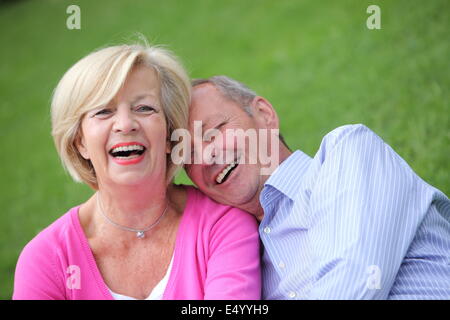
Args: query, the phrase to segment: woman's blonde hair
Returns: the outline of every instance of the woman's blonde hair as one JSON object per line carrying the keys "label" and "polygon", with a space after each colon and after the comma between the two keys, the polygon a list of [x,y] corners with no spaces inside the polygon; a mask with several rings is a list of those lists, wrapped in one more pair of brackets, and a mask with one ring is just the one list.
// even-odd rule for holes
{"label": "woman's blonde hair", "polygon": [[[179,60],[168,50],[155,46],[136,44],[132,45],[120,45],[108,47],[95,51],[79,61],[66,72],[58,84],[54,92],[51,105],[52,133],[57,150],[64,166],[76,182],[85,182],[96,190],[98,186],[94,169],[90,161],[83,158],[77,148],[76,143],[80,136],[81,121],[85,113],[100,106],[108,104],[116,95],[123,85],[128,75],[133,68],[140,65],[151,67],[155,72],[160,83],[160,100],[166,118],[168,131],[166,136],[170,139],[171,134],[175,129],[187,127],[188,115],[188,109],[190,101],[191,87],[188,75]],[[171,182],[180,166],[173,164],[169,153],[167,157],[167,183]]]}

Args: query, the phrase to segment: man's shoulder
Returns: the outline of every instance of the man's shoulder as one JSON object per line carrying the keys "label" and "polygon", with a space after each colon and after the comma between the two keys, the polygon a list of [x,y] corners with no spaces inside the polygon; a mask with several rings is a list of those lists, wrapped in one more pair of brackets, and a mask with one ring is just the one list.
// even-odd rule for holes
{"label": "man's shoulder", "polygon": [[357,147],[363,146],[367,147],[368,144],[376,143],[384,145],[384,141],[373,131],[363,124],[350,124],[341,126],[333,130],[324,136],[319,149],[315,157],[318,158],[323,162],[327,156],[331,154],[333,150],[339,147],[349,150],[356,149],[352,151],[357,152]]}
{"label": "man's shoulder", "polygon": [[322,140],[322,143],[326,143],[331,146],[334,146],[338,144],[343,141],[346,141],[350,139],[368,139],[379,138],[372,130],[363,124],[349,124],[338,127],[326,134]]}

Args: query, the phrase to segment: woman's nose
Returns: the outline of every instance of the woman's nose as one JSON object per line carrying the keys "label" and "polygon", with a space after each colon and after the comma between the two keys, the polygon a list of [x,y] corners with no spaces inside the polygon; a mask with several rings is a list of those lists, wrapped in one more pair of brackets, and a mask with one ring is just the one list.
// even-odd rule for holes
{"label": "woman's nose", "polygon": [[113,128],[114,132],[119,133],[126,134],[137,130],[138,128],[138,124],[137,120],[131,111],[132,110],[125,110],[121,109],[123,110],[118,110],[116,114],[116,117]]}

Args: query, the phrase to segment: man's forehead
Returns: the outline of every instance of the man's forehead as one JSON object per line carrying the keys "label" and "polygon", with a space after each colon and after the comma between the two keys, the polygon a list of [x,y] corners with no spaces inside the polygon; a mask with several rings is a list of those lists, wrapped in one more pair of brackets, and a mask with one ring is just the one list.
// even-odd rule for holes
{"label": "man's forehead", "polygon": [[204,83],[197,85],[192,88],[193,97],[197,97],[208,94],[209,95],[221,95],[219,89],[216,88],[216,86],[210,83]]}
{"label": "man's forehead", "polygon": [[240,113],[241,109],[235,102],[228,99],[223,95],[221,91],[212,84],[208,83],[204,83],[194,87],[193,90],[192,103],[190,109],[190,124],[192,125],[193,121],[202,121],[202,127],[209,128],[218,124],[219,122],[224,121],[229,118],[232,114],[236,115]]}
{"label": "man's forehead", "polygon": [[205,83],[193,87],[192,92],[192,97],[191,110],[198,112],[204,112],[209,110],[207,109],[211,109],[211,111],[217,112],[216,108],[217,109],[226,104],[235,104],[235,102],[227,98],[215,85],[209,83]]}
{"label": "man's forehead", "polygon": [[206,84],[202,84],[194,87],[192,94],[192,102],[190,108],[191,114],[207,116],[218,112],[218,108],[221,108],[224,104],[229,103],[223,96],[221,92],[213,85],[208,83]]}

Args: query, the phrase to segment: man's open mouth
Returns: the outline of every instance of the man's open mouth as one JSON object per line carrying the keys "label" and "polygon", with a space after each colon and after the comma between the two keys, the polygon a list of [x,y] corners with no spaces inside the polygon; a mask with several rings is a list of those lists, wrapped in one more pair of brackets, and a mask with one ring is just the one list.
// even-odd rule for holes
{"label": "man's open mouth", "polygon": [[146,149],[143,145],[137,144],[131,144],[133,145],[117,146],[112,148],[109,152],[110,155],[117,159],[123,160],[136,158],[143,154],[144,153]]}
{"label": "man's open mouth", "polygon": [[233,170],[238,167],[238,161],[234,161],[223,169],[217,176],[215,180],[218,183],[216,184],[221,184],[225,182],[228,178]]}

